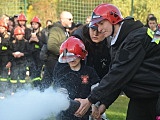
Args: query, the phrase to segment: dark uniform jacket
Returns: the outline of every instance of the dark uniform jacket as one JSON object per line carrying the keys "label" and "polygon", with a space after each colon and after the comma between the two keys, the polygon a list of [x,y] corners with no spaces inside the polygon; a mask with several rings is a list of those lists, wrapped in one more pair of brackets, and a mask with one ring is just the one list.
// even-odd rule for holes
{"label": "dark uniform jacket", "polygon": [[[37,39],[40,41],[36,42],[34,41],[29,42],[30,48],[30,50],[33,52],[31,53],[38,52],[39,53],[40,52],[43,45],[43,41],[45,41],[45,36],[42,32],[38,32],[37,34],[36,32]],[[30,39],[31,39],[31,38],[30,37]]]}
{"label": "dark uniform jacket", "polygon": [[66,88],[68,90],[69,96],[72,99],[79,97],[77,98],[87,98],[91,91],[91,86],[99,82],[99,78],[94,69],[88,66],[82,65],[79,71],[75,71],[71,70],[70,66],[67,64],[57,62],[57,63],[54,70],[53,75],[53,79],[54,87],[57,88]]}
{"label": "dark uniform jacket", "polygon": [[3,55],[1,56],[6,55],[8,56],[9,55],[10,47],[10,36],[7,32],[6,34],[0,34],[0,39],[1,37],[0,44],[0,55]]}
{"label": "dark uniform jacket", "polygon": [[139,21],[135,21],[132,19],[126,19],[122,25],[119,35],[116,42],[112,47],[112,52],[111,67],[108,74],[102,79],[99,85],[100,86],[95,89],[94,89],[90,96],[87,98],[93,103],[97,102],[98,100],[103,101],[105,102],[106,106],[108,106],[117,98],[119,94],[118,94],[121,90],[122,89],[129,98],[139,99],[148,98],[156,98],[160,92],[160,74],[159,76],[160,70],[160,44],[153,42],[151,37],[153,37],[151,34],[151,30],[145,27],[143,27],[143,24]]}
{"label": "dark uniform jacket", "polygon": [[20,57],[21,58],[16,58],[12,57],[12,61],[16,62],[17,64],[21,64],[25,62],[26,62],[27,58],[28,55],[29,57],[30,53],[30,49],[29,44],[27,40],[23,39],[24,40],[13,40],[11,46],[12,53],[13,52],[19,52],[17,51],[24,53],[24,56]]}
{"label": "dark uniform jacket", "polygon": [[[99,82],[99,78],[94,69],[88,66],[86,66],[83,64],[81,64],[81,67],[79,71],[75,71],[71,70],[70,66],[68,64],[60,63],[57,62],[57,63],[54,70],[53,79],[54,84],[53,85],[55,89],[64,88],[68,90],[69,98],[73,99],[76,98],[87,98],[91,91],[91,86]],[[67,111],[62,111],[56,119],[57,120],[88,120],[89,118],[90,111],[88,111],[86,115],[81,118],[74,116],[74,115],[71,111],[70,113],[70,109],[65,110]]]}

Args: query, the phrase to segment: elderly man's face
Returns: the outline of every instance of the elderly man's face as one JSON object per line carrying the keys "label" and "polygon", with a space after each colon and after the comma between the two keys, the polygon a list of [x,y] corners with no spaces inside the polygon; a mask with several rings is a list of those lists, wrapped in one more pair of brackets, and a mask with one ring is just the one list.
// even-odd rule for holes
{"label": "elderly man's face", "polygon": [[73,18],[72,14],[68,12],[66,12],[62,14],[61,18],[61,22],[63,26],[68,28],[72,26]]}

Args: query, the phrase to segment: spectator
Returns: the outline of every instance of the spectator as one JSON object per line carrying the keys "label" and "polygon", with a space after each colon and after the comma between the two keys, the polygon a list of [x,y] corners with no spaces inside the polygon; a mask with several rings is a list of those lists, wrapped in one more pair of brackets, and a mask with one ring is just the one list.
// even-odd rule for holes
{"label": "spectator", "polygon": [[29,40],[30,49],[31,53],[30,60],[31,58],[31,66],[29,67],[30,73],[30,77],[35,88],[36,87],[40,87],[41,83],[41,74],[43,63],[41,59],[40,61],[40,52],[44,42],[42,41],[47,41],[44,39],[46,39],[44,34],[40,31],[41,24],[40,19],[36,16],[34,17],[33,18],[30,23],[32,28],[32,31],[31,36]]}
{"label": "spectator", "polygon": [[151,13],[147,15],[145,27],[149,27],[148,22],[150,17],[155,17],[154,14]]}
{"label": "spectator", "polygon": [[[49,34],[49,28],[50,28],[52,24],[52,20],[47,20],[46,23],[46,27],[42,29],[42,33],[44,33],[47,41]],[[45,42],[46,44],[46,41]]]}
{"label": "spectator", "polygon": [[87,16],[85,22],[85,24],[89,24],[91,20],[91,16]]}
{"label": "spectator", "polygon": [[148,21],[148,26],[152,31],[156,32],[158,30],[158,26],[157,19],[156,17],[150,17]]}
{"label": "spectator", "polygon": [[12,61],[11,72],[11,76],[10,74],[11,80],[10,78],[12,92],[17,92],[15,91],[19,88],[23,88],[26,82],[26,78],[25,80],[26,74],[26,68],[27,58],[29,55],[30,54],[29,49],[29,45],[27,40],[25,39],[24,38],[25,32],[24,34],[24,29],[18,26],[14,29],[14,32],[15,40],[13,40],[11,45],[12,55],[12,59],[11,63]]}
{"label": "spectator", "polygon": [[3,95],[3,96],[7,93],[9,85],[9,77],[8,72],[11,66],[10,52],[10,35],[7,31],[8,27],[7,23],[3,20],[0,20],[0,93],[4,94]]}

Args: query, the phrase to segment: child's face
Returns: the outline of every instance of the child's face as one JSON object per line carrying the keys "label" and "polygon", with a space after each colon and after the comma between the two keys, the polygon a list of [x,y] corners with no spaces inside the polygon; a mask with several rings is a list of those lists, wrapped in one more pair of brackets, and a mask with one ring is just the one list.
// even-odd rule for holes
{"label": "child's face", "polygon": [[39,28],[39,24],[35,22],[32,22],[32,25],[31,25],[33,29],[38,29]]}
{"label": "child's face", "polygon": [[0,26],[0,33],[4,33],[6,30],[6,28],[2,26]]}
{"label": "child's face", "polygon": [[75,60],[68,63],[70,67],[75,67],[79,66],[81,59],[80,57],[77,57]]}
{"label": "child's face", "polygon": [[23,39],[23,35],[21,33],[20,35],[16,35],[15,38],[18,40],[22,40]]}
{"label": "child's face", "polygon": [[23,26],[26,24],[26,21],[20,20],[19,23],[22,27]]}

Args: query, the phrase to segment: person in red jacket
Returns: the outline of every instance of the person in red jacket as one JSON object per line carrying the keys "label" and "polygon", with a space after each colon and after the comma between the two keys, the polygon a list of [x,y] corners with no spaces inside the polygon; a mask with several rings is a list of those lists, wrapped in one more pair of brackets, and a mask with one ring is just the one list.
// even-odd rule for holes
{"label": "person in red jacket", "polygon": [[[144,26],[139,20],[135,21],[134,18],[130,17],[123,18],[119,9],[115,5],[111,4],[104,4],[106,3],[98,5],[93,11],[90,26],[95,24],[98,28],[98,31],[102,33],[107,37],[112,36],[111,43],[111,63],[109,71],[102,79],[97,87],[93,89],[90,95],[86,99],[76,98],[75,100],[79,101],[81,104],[79,108],[75,113],[75,116],[82,117],[91,105],[99,101],[104,104],[108,108],[118,97],[120,92],[123,91],[127,96],[130,100],[129,101],[127,113],[126,120],[155,120],[157,115],[156,111],[156,107],[158,99],[160,95],[160,77],[159,73],[160,69],[160,45],[158,41],[153,40],[154,32],[150,29]],[[103,113],[105,111],[101,111],[101,105],[99,108],[99,113]]]}

